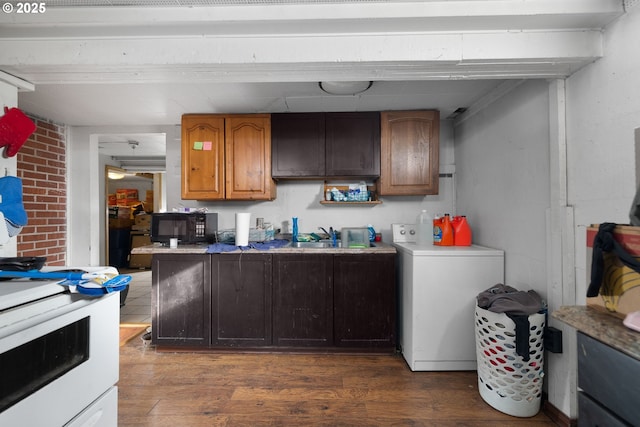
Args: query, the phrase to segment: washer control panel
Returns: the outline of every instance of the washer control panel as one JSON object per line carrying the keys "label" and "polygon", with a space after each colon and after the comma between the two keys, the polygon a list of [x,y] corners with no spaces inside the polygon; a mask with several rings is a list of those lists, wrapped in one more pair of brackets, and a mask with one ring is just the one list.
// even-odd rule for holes
{"label": "washer control panel", "polygon": [[392,236],[393,242],[400,243],[416,242],[416,224],[392,224]]}

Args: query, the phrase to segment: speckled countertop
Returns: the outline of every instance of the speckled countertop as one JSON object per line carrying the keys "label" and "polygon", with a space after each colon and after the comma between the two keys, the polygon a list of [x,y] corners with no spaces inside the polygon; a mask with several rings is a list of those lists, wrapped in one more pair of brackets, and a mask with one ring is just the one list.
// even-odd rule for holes
{"label": "speckled countertop", "polygon": [[[265,250],[250,249],[246,250],[238,250],[226,252],[221,252],[221,254],[256,253],[325,253],[329,254],[333,253],[338,254],[373,254],[396,253],[396,248],[389,244],[381,242],[376,242],[374,246],[367,248],[297,248],[289,246]],[[131,254],[155,254],[178,253],[207,254],[208,244],[196,245],[180,245],[176,248],[172,248],[158,244],[155,244],[133,248]]]}
{"label": "speckled countertop", "polygon": [[640,360],[640,333],[625,327],[622,322],[622,319],[615,316],[598,310],[588,306],[563,306],[552,313],[552,317],[565,323],[579,331],[608,345],[636,359]]}

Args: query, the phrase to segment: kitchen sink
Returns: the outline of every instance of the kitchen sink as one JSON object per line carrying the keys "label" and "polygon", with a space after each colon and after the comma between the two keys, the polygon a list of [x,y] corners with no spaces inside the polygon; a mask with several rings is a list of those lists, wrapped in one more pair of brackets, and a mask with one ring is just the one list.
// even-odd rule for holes
{"label": "kitchen sink", "polygon": [[[334,248],[332,240],[321,240],[319,241],[292,242],[290,246],[297,248]],[[342,248],[341,240],[337,240],[337,246],[335,247]],[[374,247],[376,245],[371,242],[370,247]]]}
{"label": "kitchen sink", "polygon": [[[331,240],[322,240],[318,241],[312,241],[296,242],[292,242],[291,245],[292,247],[301,248],[333,248],[333,244]],[[340,247],[340,241],[337,242],[337,247]]]}

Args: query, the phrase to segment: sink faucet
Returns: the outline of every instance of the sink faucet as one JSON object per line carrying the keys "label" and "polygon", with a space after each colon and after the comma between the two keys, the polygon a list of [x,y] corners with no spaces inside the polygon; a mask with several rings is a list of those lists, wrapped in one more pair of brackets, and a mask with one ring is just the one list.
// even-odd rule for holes
{"label": "sink faucet", "polygon": [[332,245],[333,247],[337,247],[337,236],[335,231],[332,226],[331,228],[330,226],[329,233],[325,228],[321,227],[317,227],[321,230],[326,234],[327,234],[332,241]]}

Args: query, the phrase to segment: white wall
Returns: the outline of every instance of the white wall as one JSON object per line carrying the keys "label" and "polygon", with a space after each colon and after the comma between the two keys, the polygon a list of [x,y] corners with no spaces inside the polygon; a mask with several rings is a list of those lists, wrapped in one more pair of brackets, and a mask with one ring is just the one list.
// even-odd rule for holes
{"label": "white wall", "polygon": [[541,80],[532,80],[519,86],[484,109],[455,127],[455,155],[458,174],[457,201],[459,209],[467,212],[472,225],[475,243],[505,250],[505,283],[523,290],[534,289],[546,298],[546,256],[545,247],[546,211],[549,206],[549,159],[548,82]]}
{"label": "white wall", "polygon": [[[0,116],[4,115],[4,107],[17,107],[18,90],[15,86],[0,80]],[[0,148],[0,176],[4,176],[6,170],[6,174],[14,176],[16,175],[16,157],[6,158],[4,155],[5,148]],[[16,238],[11,238],[8,242],[0,246],[0,257],[12,257],[16,256],[17,250],[17,245]]]}
{"label": "white wall", "polygon": [[[561,243],[555,225],[564,214],[564,210],[558,209],[561,180],[551,179],[557,168],[564,173],[563,162],[563,145],[552,136],[563,132],[563,123],[557,116],[564,116],[564,108],[558,113],[558,97],[562,99],[564,85],[543,80],[531,80],[516,86],[504,96],[476,111],[471,111],[470,118],[463,118],[455,128],[456,163],[458,172],[457,204],[472,213],[475,221],[474,242],[505,250],[505,283],[523,291],[533,289],[547,301],[551,312],[561,306],[563,292],[555,288],[556,283],[563,287],[562,269],[550,254],[562,253],[562,249],[555,249]],[[575,367],[575,342],[566,341],[563,355],[547,354],[545,361],[545,390],[551,403],[565,413],[575,418],[575,375],[571,372]],[[574,287],[573,282],[569,281],[565,286]],[[552,150],[555,144],[560,147]]]}
{"label": "white wall", "polygon": [[604,222],[628,223],[631,204],[636,190],[634,130],[640,126],[640,50],[637,45],[640,38],[640,7],[636,6],[607,28],[604,35],[605,57],[570,77],[567,81],[567,133],[569,171],[568,178],[568,197],[575,210],[577,229],[576,240],[577,293],[580,297],[579,303],[584,304],[587,284],[586,271],[585,227],[590,224]]}

